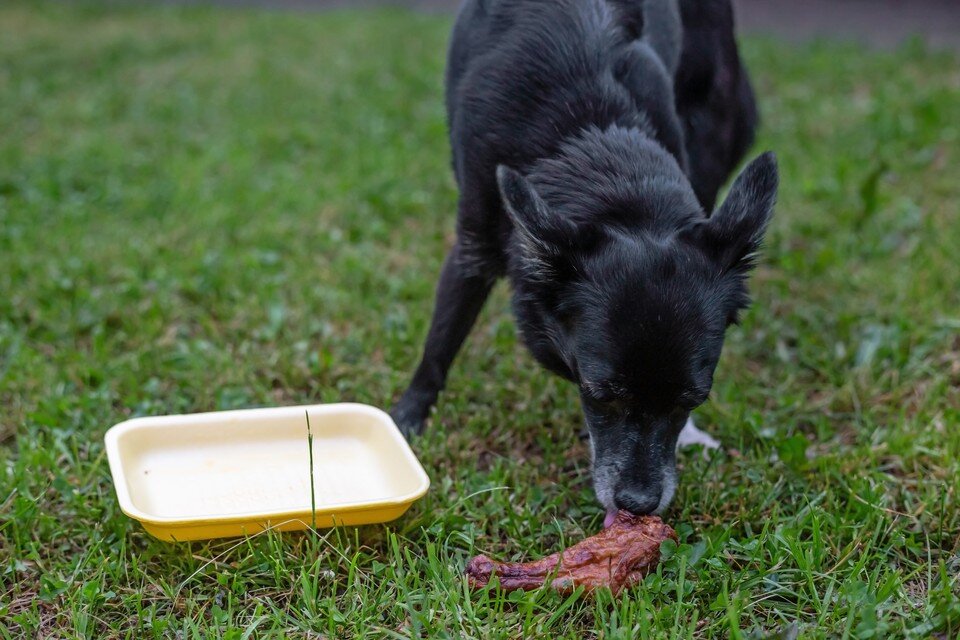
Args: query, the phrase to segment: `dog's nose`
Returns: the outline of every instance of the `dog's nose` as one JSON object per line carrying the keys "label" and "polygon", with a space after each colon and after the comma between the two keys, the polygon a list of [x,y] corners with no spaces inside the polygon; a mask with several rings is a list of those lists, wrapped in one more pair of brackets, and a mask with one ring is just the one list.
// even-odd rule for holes
{"label": "dog's nose", "polygon": [[658,487],[652,487],[641,491],[636,489],[628,488],[624,487],[617,490],[614,496],[614,500],[618,508],[628,511],[636,515],[645,515],[653,513],[660,504],[661,494]]}

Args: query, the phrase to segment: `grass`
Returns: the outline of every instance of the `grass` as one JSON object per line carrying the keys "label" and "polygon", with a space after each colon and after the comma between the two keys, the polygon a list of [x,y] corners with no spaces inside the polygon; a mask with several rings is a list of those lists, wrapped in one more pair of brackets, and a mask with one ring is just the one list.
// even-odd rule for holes
{"label": "grass", "polygon": [[309,418],[309,410],[304,410],[307,433],[309,477],[310,477],[311,523],[311,529],[316,529],[316,501],[314,455],[314,440]]}
{"label": "grass", "polygon": [[125,638],[374,637],[566,637],[571,638],[956,637],[960,631],[960,390],[960,225],[959,220],[960,66],[956,57],[913,44],[885,54],[827,41],[798,46],[750,38],[743,46],[765,113],[759,147],[778,150],[783,174],[781,198],[765,258],[753,281],[756,304],[729,337],[711,401],[698,412],[700,423],[723,441],[727,450],[707,459],[692,451],[682,455],[682,485],[667,517],[682,539],[643,586],[616,600],[564,598],[551,593],[467,593],[460,573],[469,555],[481,551],[501,558],[532,558],[598,529],[603,516],[593,499],[574,390],[538,369],[516,339],[505,286],[499,287],[456,364],[427,436],[414,445],[434,485],[404,518],[390,525],[176,545],[154,541],[117,508],[101,441],[105,429],[128,416],[346,400],[385,406],[399,393],[419,354],[443,253],[452,240],[455,197],[446,147],[441,78],[449,18],[388,11],[300,15],[190,8],[126,8],[9,2],[0,7],[0,576],[0,636]]}

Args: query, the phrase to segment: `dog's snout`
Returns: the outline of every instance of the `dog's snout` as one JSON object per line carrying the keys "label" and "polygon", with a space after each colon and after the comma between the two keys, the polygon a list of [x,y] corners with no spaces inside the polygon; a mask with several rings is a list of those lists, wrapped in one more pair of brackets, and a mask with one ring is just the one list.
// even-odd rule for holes
{"label": "dog's snout", "polygon": [[614,498],[617,508],[628,511],[637,515],[647,515],[655,512],[660,505],[662,491],[660,486],[654,487],[647,487],[641,490],[625,487],[618,489],[615,493]]}
{"label": "dog's snout", "polygon": [[604,413],[595,406],[585,402],[584,407],[591,438],[594,488],[599,502],[609,511],[624,510],[637,515],[659,514],[671,503],[676,487],[676,466],[675,454],[677,437],[687,416],[645,417],[641,420],[634,421],[628,416]]}

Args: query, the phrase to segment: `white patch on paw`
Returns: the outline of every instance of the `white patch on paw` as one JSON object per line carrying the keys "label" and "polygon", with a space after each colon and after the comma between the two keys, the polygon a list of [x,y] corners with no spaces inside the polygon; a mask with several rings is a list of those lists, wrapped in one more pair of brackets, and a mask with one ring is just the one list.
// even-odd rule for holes
{"label": "white patch on paw", "polygon": [[677,444],[677,448],[688,447],[694,445],[701,445],[706,449],[719,449],[720,443],[708,434],[696,427],[691,416],[688,419],[679,436]]}

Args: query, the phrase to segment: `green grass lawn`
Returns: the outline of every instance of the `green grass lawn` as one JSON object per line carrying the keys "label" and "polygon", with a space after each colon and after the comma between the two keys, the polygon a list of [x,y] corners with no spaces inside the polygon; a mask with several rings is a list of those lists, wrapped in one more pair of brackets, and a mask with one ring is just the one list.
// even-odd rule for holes
{"label": "green grass lawn", "polygon": [[108,426],[132,416],[348,400],[386,407],[405,385],[425,335],[435,279],[453,233],[456,194],[448,164],[441,75],[449,18],[394,12],[315,14],[189,9],[104,9],[6,2],[0,9],[0,636],[5,637],[242,638],[251,637],[732,637],[956,637],[960,631],[960,265],[960,66],[956,57],[911,45],[889,54],[829,43],[795,46],[755,39],[743,43],[765,116],[757,149],[774,148],[781,159],[782,194],[763,263],[753,280],[756,304],[729,336],[710,403],[697,412],[700,425],[721,439],[727,450],[705,459],[693,450],[681,455],[681,488],[665,518],[681,533],[657,573],[622,598],[576,599],[543,593],[468,593],[459,572],[475,552],[513,559],[538,557],[600,528],[574,389],[540,370],[517,341],[505,286],[499,287],[454,368],[427,435],[414,445],[434,483],[404,518],[390,525],[176,545],[156,541],[118,510],[101,439]]}

